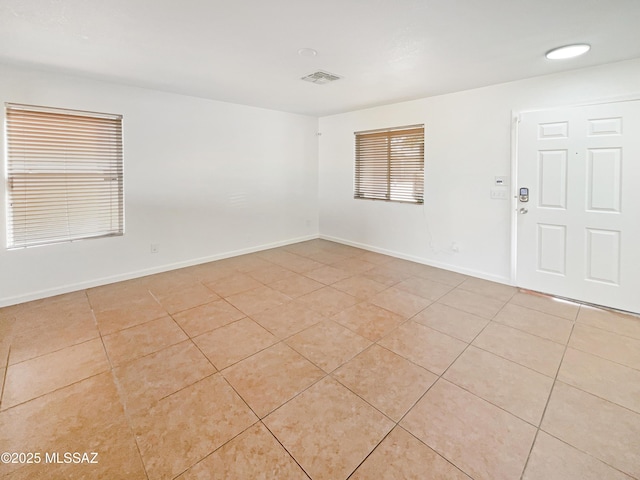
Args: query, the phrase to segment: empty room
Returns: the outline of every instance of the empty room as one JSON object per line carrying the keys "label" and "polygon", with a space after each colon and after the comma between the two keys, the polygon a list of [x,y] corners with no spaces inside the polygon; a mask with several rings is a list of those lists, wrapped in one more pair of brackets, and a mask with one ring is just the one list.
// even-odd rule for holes
{"label": "empty room", "polygon": [[0,479],[62,479],[541,480],[640,480],[640,4],[637,0],[335,1],[1,0],[0,11]]}

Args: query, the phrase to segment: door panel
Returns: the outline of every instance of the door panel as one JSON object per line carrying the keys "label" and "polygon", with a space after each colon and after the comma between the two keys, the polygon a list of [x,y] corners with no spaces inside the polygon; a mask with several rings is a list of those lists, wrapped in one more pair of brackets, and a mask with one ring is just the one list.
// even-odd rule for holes
{"label": "door panel", "polygon": [[634,312],[640,312],[640,100],[528,113],[521,114],[518,126],[517,173],[518,187],[529,187],[529,202],[518,201],[517,234],[516,282],[520,287]]}

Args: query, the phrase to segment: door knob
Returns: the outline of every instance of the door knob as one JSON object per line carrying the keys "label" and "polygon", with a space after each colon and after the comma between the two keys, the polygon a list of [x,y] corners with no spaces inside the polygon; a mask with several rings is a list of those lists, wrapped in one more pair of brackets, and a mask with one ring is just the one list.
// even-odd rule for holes
{"label": "door knob", "polygon": [[519,213],[522,214],[526,214],[528,213],[528,209],[523,207],[524,208],[520,208]]}

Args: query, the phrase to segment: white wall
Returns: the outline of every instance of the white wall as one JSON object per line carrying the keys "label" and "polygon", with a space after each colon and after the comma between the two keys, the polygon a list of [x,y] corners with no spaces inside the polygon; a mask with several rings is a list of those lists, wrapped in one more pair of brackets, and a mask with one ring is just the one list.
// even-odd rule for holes
{"label": "white wall", "polygon": [[[4,176],[0,190],[0,306],[198,262],[318,236],[317,118],[189,97],[0,65],[0,101],[123,114],[125,186],[125,236],[16,250],[6,250],[6,193]],[[160,253],[150,253],[150,243],[160,244]]]}
{"label": "white wall", "polygon": [[[437,266],[506,283],[510,282],[512,200],[494,200],[489,197],[495,176],[511,176],[512,112],[568,105],[623,96],[640,96],[640,59],[561,74],[536,78],[321,118],[320,123],[319,161],[320,229],[321,236]],[[353,199],[354,132],[363,130],[425,123],[425,206]],[[459,252],[452,251],[452,242],[457,242]]]}

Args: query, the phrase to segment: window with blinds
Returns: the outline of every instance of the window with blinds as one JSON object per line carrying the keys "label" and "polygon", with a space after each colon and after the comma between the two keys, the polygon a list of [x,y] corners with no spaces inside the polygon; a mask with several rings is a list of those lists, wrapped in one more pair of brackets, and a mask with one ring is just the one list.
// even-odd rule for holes
{"label": "window with blinds", "polygon": [[424,125],[420,125],[361,132],[355,132],[355,179],[354,198],[404,202],[422,204],[424,200]]}
{"label": "window with blinds", "polygon": [[123,234],[123,170],[122,147],[122,116],[12,104],[6,104],[8,220],[8,248],[18,248]]}

